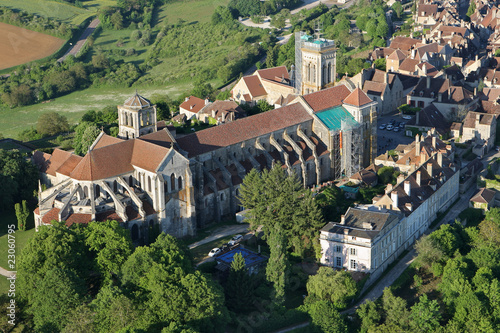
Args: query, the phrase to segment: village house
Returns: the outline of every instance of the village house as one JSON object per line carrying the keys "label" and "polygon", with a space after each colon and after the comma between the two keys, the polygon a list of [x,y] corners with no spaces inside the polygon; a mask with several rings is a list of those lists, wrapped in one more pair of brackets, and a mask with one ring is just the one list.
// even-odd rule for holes
{"label": "village house", "polygon": [[471,198],[469,202],[469,206],[473,208],[483,209],[485,211],[489,211],[493,206],[494,208],[496,197],[496,193],[497,193],[495,189],[481,188],[476,191],[476,192]]}
{"label": "village house", "polygon": [[496,116],[492,114],[488,114],[470,111],[465,118],[463,122],[462,135],[462,143],[470,140],[474,142],[473,152],[478,156],[482,156],[494,148],[496,137]]}

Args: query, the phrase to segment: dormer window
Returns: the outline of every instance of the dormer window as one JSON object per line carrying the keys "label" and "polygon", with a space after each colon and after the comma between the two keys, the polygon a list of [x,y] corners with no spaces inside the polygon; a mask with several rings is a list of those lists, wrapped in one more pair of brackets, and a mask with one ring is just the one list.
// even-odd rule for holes
{"label": "dormer window", "polygon": [[420,91],[419,95],[421,98],[424,94],[424,92],[422,91]]}
{"label": "dormer window", "polygon": [[431,98],[434,98],[435,93],[433,92],[431,92],[430,96],[431,94]]}
{"label": "dormer window", "polygon": [[415,93],[412,89],[411,94],[411,95],[415,95],[413,94]]}

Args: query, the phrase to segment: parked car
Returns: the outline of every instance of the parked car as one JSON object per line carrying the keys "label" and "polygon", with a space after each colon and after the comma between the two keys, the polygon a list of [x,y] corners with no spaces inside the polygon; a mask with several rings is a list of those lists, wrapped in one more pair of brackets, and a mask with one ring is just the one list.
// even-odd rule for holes
{"label": "parked car", "polygon": [[408,120],[410,120],[412,117],[409,115],[403,115],[402,118]]}
{"label": "parked car", "polygon": [[386,130],[390,131],[394,128],[393,125],[389,124],[388,126],[387,124]]}
{"label": "parked car", "polygon": [[400,130],[400,128],[398,127],[394,127],[393,131],[395,132],[399,132]]}
{"label": "parked car", "polygon": [[400,128],[405,128],[405,122],[401,122],[400,124]]}
{"label": "parked car", "polygon": [[386,128],[386,124],[383,124],[379,126],[380,131],[381,130],[384,130]]}
{"label": "parked car", "polygon": [[243,238],[243,236],[241,235],[235,235],[228,243],[228,245],[232,246],[240,242]]}
{"label": "parked car", "polygon": [[214,257],[221,253],[222,252],[220,248],[214,248],[209,252],[208,256],[210,257]]}
{"label": "parked car", "polygon": [[392,125],[394,125],[395,122],[397,122],[393,119],[392,119],[388,122]]}

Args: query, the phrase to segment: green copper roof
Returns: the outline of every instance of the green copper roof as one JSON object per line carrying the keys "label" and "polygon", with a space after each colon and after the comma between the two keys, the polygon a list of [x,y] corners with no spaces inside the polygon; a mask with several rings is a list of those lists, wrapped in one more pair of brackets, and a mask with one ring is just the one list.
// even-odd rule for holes
{"label": "green copper roof", "polygon": [[315,114],[330,130],[340,130],[343,121],[350,125],[354,126],[358,124],[352,115],[342,106],[338,106]]}

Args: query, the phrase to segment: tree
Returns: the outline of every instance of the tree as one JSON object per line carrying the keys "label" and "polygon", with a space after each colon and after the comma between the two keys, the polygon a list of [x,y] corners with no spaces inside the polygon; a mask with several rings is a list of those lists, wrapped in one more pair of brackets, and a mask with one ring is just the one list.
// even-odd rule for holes
{"label": "tree", "polygon": [[75,134],[73,144],[75,154],[83,156],[87,153],[90,147],[99,135],[100,131],[95,123],[85,122],[81,122],[75,129]]}
{"label": "tree", "polygon": [[361,304],[358,310],[356,310],[356,314],[360,317],[361,321],[361,332],[364,333],[369,332],[371,329],[376,327],[380,323],[381,317],[380,313],[378,312],[376,303],[368,299],[365,303]]}
{"label": "tree", "polygon": [[435,263],[441,261],[444,257],[443,252],[438,245],[436,240],[428,235],[425,235],[416,241],[415,246],[418,256],[416,260],[421,267],[425,267],[429,268]]}
{"label": "tree", "polygon": [[316,300],[326,300],[332,303],[335,308],[340,310],[345,308],[349,302],[357,293],[357,287],[356,283],[348,272],[344,271],[336,271],[329,267],[320,267],[316,275],[310,276],[306,286],[308,293],[308,302],[313,302]]}
{"label": "tree", "polygon": [[275,47],[269,47],[268,49],[266,61],[266,66],[267,68],[271,68],[276,66],[276,58],[277,56]]}
{"label": "tree", "polygon": [[114,27],[114,29],[119,30],[123,28],[123,17],[119,10],[117,10],[111,15],[110,20]]}
{"label": "tree", "polygon": [[128,258],[131,255],[133,247],[129,231],[120,226],[116,220],[110,221],[109,220],[105,222],[90,222],[85,230],[85,234],[86,238],[85,242],[89,249],[93,252],[96,257],[96,261],[98,268],[105,277],[109,278],[113,275],[117,275],[120,271],[122,265]]}
{"label": "tree", "polygon": [[471,16],[475,13],[476,9],[476,5],[475,1],[471,1],[467,12],[466,15],[470,19]]}
{"label": "tree", "polygon": [[392,6],[392,8],[396,14],[396,15],[398,19],[401,18],[401,15],[403,11],[403,8],[400,2],[399,1],[395,1]]}
{"label": "tree", "polygon": [[412,306],[410,310],[410,325],[414,332],[432,332],[436,330],[440,326],[440,322],[441,316],[439,304],[436,300],[429,300],[426,293],[419,298],[419,302]]}
{"label": "tree", "polygon": [[311,328],[313,332],[343,333],[347,333],[348,331],[347,327],[339,313],[331,303],[323,300],[313,303],[308,306],[308,311],[311,317],[312,321]]}
{"label": "tree", "polygon": [[40,280],[36,282],[37,287],[31,297],[28,312],[33,315],[33,320],[35,325],[36,331],[43,332],[52,332],[59,331],[64,327],[73,311],[81,302],[85,290],[84,285],[84,281],[73,271],[69,269],[62,269],[54,267],[46,271],[44,275],[40,276]]}
{"label": "tree", "polygon": [[279,226],[285,234],[287,242],[287,248],[293,248],[295,252],[300,254],[313,247],[312,239],[319,228],[324,225],[323,220],[316,202],[309,193],[302,186],[295,174],[288,175],[278,162],[269,170],[265,170],[261,173],[253,169],[244,179],[240,191],[239,199],[242,205],[250,211],[247,215],[252,228],[262,225],[266,237],[268,237],[275,226]]}
{"label": "tree", "polygon": [[376,19],[372,18],[366,23],[365,28],[367,33],[371,38],[375,38],[377,35],[377,23]]}
{"label": "tree", "polygon": [[364,14],[359,16],[356,19],[356,25],[361,31],[365,31],[367,22],[369,21],[369,19],[367,15]]}
{"label": "tree", "polygon": [[406,306],[406,301],[399,297],[394,296],[392,292],[389,288],[385,288],[384,290],[382,299],[383,303],[383,308],[385,315],[385,323],[388,325],[393,325],[399,328],[399,332],[405,330],[408,326],[409,314],[408,310]]}
{"label": "tree", "polygon": [[280,226],[273,226],[270,232],[267,242],[270,249],[270,256],[266,268],[266,276],[268,281],[272,283],[274,288],[273,299],[275,305],[279,306],[284,305],[286,284],[288,269],[288,261],[287,257],[285,235]]}
{"label": "tree", "polygon": [[69,125],[68,121],[66,117],[55,112],[48,112],[41,115],[38,119],[36,128],[39,134],[44,135],[51,136],[63,132],[69,131]]}
{"label": "tree", "polygon": [[381,168],[377,171],[377,172],[379,183],[383,184],[387,184],[391,183],[395,184],[396,179],[397,175],[395,170],[393,167],[385,166]]}
{"label": "tree", "polygon": [[22,208],[20,203],[16,203],[15,206],[15,210],[18,223],[18,230],[23,231],[27,230],[26,229],[27,218],[29,217],[30,211],[28,207],[27,208],[27,204],[26,200],[22,200]]}
{"label": "tree", "polygon": [[0,149],[0,182],[2,185],[2,191],[0,191],[0,211],[10,209],[13,207],[15,202],[20,202],[23,200],[29,200],[33,198],[33,194],[37,186],[39,175],[37,167],[28,160],[26,158],[25,154],[21,154],[18,150],[6,150]]}
{"label": "tree", "polygon": [[92,56],[92,64],[95,68],[100,69],[104,69],[109,68],[110,64],[108,57],[105,54],[102,53]]}
{"label": "tree", "polygon": [[243,312],[249,310],[251,307],[252,301],[254,297],[253,292],[253,281],[249,275],[245,265],[245,261],[241,253],[236,253],[233,258],[233,262],[231,263],[231,267],[225,289],[225,297],[228,308],[236,312]]}
{"label": "tree", "polygon": [[374,63],[375,68],[384,71],[386,71],[386,59],[384,58],[379,58],[381,59],[376,59]]}

